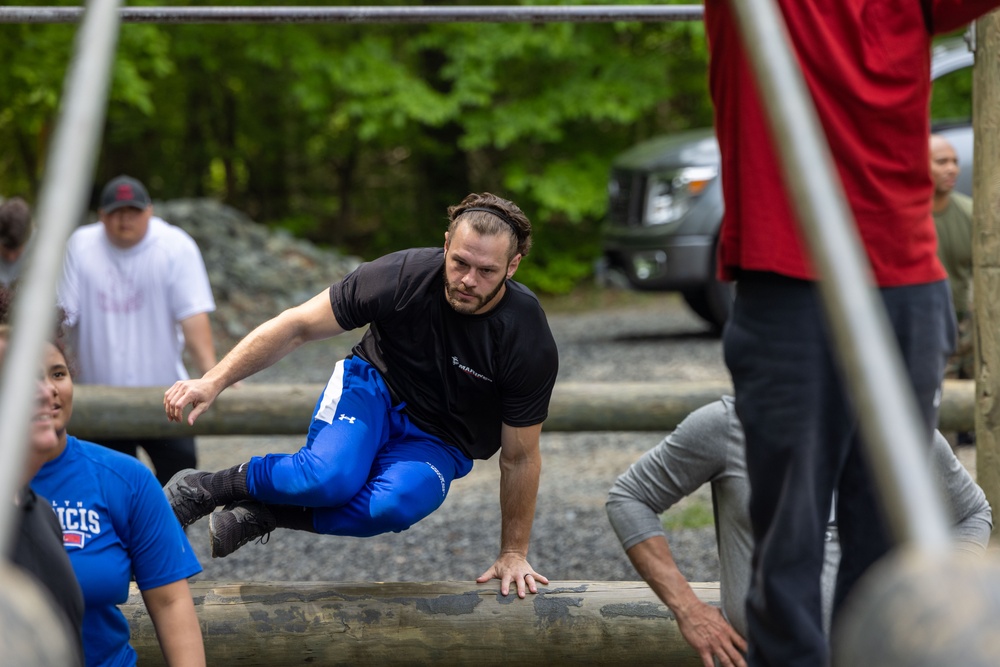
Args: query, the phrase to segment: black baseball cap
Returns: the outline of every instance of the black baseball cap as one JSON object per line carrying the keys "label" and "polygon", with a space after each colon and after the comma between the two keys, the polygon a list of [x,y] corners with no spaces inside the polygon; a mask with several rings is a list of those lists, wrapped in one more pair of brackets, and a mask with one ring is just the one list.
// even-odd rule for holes
{"label": "black baseball cap", "polygon": [[121,175],[114,178],[105,185],[100,198],[100,209],[108,213],[123,207],[131,207],[141,209],[147,208],[152,202],[143,184],[138,180],[128,176]]}

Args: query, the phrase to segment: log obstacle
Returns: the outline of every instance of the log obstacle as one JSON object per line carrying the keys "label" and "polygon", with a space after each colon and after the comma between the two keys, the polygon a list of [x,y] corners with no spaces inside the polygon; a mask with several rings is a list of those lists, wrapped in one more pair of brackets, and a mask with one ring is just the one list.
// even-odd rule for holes
{"label": "log obstacle", "polygon": [[[499,582],[339,583],[228,583],[192,581],[191,586],[209,665],[291,667],[298,665],[509,665],[551,667],[555,665],[668,665],[672,667],[701,667],[700,659],[682,638],[673,615],[644,582],[553,582],[521,601],[514,592],[506,597],[499,594]],[[131,625],[131,641],[141,665],[164,665],[151,620],[133,583],[128,601],[121,607]],[[703,601],[719,606],[718,583],[693,583],[694,590]]]}
{"label": "log obstacle", "polygon": [[[162,405],[165,387],[122,388],[92,385],[78,385],[75,390],[75,404],[72,425],[73,434],[83,438],[164,437],[182,435],[304,435],[316,400],[324,386],[319,384],[248,384],[224,392],[209,411],[200,417],[193,427],[167,422]],[[732,392],[730,382],[708,382],[656,383],[556,383],[544,431],[642,431],[665,432],[671,430],[693,410]],[[948,431],[973,430],[975,383],[970,380],[945,380],[940,415],[941,429]]]}

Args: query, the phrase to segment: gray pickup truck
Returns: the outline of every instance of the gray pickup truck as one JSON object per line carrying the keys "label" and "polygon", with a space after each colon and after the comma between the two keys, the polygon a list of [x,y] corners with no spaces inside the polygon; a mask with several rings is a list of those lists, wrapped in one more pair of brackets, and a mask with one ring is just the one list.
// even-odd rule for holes
{"label": "gray pickup truck", "polygon": [[[609,207],[602,235],[603,256],[598,265],[598,278],[607,284],[645,290],[681,292],[689,307],[719,332],[730,314],[733,285],[717,280],[715,260],[717,239],[723,213],[718,147],[712,128],[654,138],[635,146],[618,156],[612,164],[608,186]],[[953,39],[935,46],[931,63],[936,97],[943,90],[951,98],[966,96],[969,104],[960,103],[958,113],[954,104],[932,105],[932,117],[937,105],[946,110],[948,117],[935,116],[932,130],[945,136],[955,147],[962,170],[956,189],[971,195],[972,169],[971,84],[973,56],[962,39]]]}

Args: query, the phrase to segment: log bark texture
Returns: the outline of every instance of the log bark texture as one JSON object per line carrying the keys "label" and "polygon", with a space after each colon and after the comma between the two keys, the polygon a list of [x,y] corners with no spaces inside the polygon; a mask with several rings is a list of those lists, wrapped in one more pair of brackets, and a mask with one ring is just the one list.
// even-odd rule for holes
{"label": "log bark texture", "polygon": [[[161,437],[175,435],[305,435],[321,385],[245,384],[242,388],[226,390],[193,427],[167,422],[163,408],[163,387],[121,388],[80,384],[75,390],[75,404],[71,430],[77,437]],[[664,432],[671,430],[692,411],[733,391],[729,382],[692,382],[676,383],[627,382],[623,383],[556,383],[545,431],[641,431]],[[945,381],[939,421],[943,430],[972,430],[974,423],[974,386],[971,380]]]}
{"label": "log bark texture", "polygon": [[[499,595],[499,583],[451,582],[403,583],[240,583],[192,582],[192,591],[203,634],[208,665],[291,667],[298,665],[521,665],[669,665],[673,667],[699,666],[701,661],[680,635],[673,615],[644,582],[554,582],[522,600],[514,593],[506,597]],[[132,641],[141,665],[164,665],[150,617],[134,584],[128,601],[122,608],[132,627]],[[718,583],[693,583],[699,598],[719,606]]]}
{"label": "log bark texture", "polygon": [[[995,11],[977,20],[975,28],[976,52],[973,81],[974,170],[973,183],[974,206],[973,227],[973,284],[976,360],[976,400],[975,422],[977,453],[977,478],[992,506],[997,507],[1000,502],[1000,400],[1000,318],[1000,12]],[[997,536],[1000,526],[998,521],[993,534]]]}

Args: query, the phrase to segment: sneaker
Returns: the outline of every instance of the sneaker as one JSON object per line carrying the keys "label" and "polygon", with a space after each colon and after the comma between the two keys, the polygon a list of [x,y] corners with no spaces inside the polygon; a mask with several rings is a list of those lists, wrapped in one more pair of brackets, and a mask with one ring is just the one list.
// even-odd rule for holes
{"label": "sneaker", "polygon": [[244,500],[228,505],[221,511],[213,512],[209,519],[209,532],[211,544],[211,554],[214,559],[227,556],[257,537],[262,545],[267,542],[270,532],[276,528],[276,520],[270,509],[261,502]]}
{"label": "sneaker", "polygon": [[212,473],[191,469],[184,469],[173,475],[164,488],[164,492],[175,515],[182,527],[186,527],[202,517],[209,515],[217,506],[211,492],[201,483],[203,479]]}

